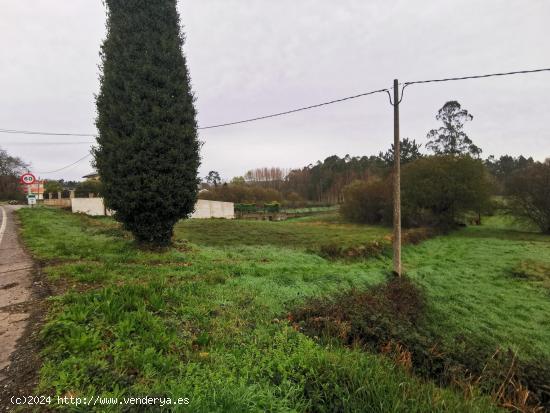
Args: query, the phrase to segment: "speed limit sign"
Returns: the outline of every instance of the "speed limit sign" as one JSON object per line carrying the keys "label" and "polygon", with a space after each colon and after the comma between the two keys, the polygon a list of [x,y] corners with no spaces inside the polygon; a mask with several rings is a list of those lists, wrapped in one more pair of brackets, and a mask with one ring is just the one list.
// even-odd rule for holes
{"label": "speed limit sign", "polygon": [[36,179],[34,175],[30,173],[25,173],[20,178],[22,183],[28,185],[32,185],[34,182],[35,184]]}

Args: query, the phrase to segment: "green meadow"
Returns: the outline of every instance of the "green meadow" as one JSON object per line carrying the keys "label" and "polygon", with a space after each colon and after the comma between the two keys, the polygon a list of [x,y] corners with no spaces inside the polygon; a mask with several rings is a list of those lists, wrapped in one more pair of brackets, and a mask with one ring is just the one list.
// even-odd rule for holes
{"label": "green meadow", "polygon": [[[127,396],[188,397],[189,406],[153,408],[149,411],[236,412],[449,412],[486,412],[499,410],[490,398],[474,391],[466,397],[457,388],[442,388],[428,380],[418,378],[385,356],[302,334],[288,319],[288,313],[312,297],[327,297],[350,290],[362,290],[385,281],[391,272],[391,258],[384,256],[360,260],[326,260],[314,252],[329,242],[351,247],[389,236],[388,228],[347,224],[330,214],[280,222],[205,220],[189,220],[177,224],[173,248],[155,252],[140,250],[115,221],[109,218],[92,218],[49,208],[20,209],[23,238],[57,294],[50,299],[49,313],[40,335],[42,362],[38,394],[119,397]],[[451,343],[459,335],[469,335],[499,348],[510,348],[526,360],[550,356],[550,296],[548,286],[550,262],[550,237],[538,234],[499,217],[489,217],[479,227],[469,227],[404,248],[404,268],[411,279],[427,293],[427,328]],[[95,411],[124,411],[122,406],[97,406]],[[71,411],[91,411],[91,407],[61,407]]]}

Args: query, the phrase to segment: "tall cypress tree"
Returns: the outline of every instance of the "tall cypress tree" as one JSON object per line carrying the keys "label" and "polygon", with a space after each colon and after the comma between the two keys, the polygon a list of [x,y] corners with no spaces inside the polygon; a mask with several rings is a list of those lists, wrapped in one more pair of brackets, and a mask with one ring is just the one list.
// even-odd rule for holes
{"label": "tall cypress tree", "polygon": [[103,184],[106,206],[116,212],[115,217],[141,242],[161,246],[170,244],[174,223],[192,213],[196,200],[199,180],[197,174],[200,161],[193,95],[182,47],[184,42],[175,0],[107,0],[107,36],[101,48],[102,67],[101,88],[97,100],[98,147],[94,149],[95,163]]}

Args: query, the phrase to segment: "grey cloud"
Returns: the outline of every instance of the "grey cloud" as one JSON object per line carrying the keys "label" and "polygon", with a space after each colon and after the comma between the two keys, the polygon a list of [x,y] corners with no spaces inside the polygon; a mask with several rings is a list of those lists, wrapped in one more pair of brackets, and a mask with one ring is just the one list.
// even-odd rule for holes
{"label": "grey cloud", "polygon": [[[498,0],[449,2],[433,1],[378,1],[278,0],[188,0],[179,4],[187,40],[185,49],[197,102],[199,124],[207,125],[275,112],[392,85],[392,79],[412,80],[550,66],[548,50],[550,3],[544,0]],[[0,128],[94,133],[94,95],[98,89],[99,46],[104,34],[105,13],[100,1],[81,0],[0,1],[0,91]],[[216,130],[200,131],[204,142],[202,174],[216,168],[227,179],[254,167],[274,165],[286,167],[302,166],[333,154],[372,154],[389,147],[392,135],[392,113],[386,96],[377,95],[280,118]],[[457,99],[476,117],[467,127],[471,138],[489,154],[525,154],[540,159],[550,155],[550,138],[544,119],[550,108],[548,96],[549,73],[431,85],[415,85],[407,89],[402,108],[402,135],[424,141],[426,132],[437,124],[433,115],[446,100]],[[0,135],[0,145],[31,162],[36,171],[54,170],[87,154],[87,145],[19,145],[23,142],[59,142],[61,138]],[[91,169],[85,162],[51,177],[79,178]]]}

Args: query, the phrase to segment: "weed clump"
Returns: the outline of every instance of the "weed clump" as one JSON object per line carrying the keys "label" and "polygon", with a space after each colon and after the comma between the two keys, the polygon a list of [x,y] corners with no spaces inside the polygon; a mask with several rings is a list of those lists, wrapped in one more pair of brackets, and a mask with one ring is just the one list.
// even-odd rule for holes
{"label": "weed clump", "polygon": [[550,264],[532,260],[525,260],[522,261],[512,269],[510,275],[514,278],[525,280],[533,283],[533,284],[541,286],[550,292]]}
{"label": "weed clump", "polygon": [[388,252],[391,247],[391,244],[385,240],[380,241],[376,240],[368,242],[363,245],[350,247],[344,247],[335,243],[326,244],[321,246],[318,253],[324,258],[331,259],[343,259],[376,258]]}
{"label": "weed clump", "polygon": [[[336,243],[330,243],[321,245],[317,252],[321,257],[334,260],[341,259],[362,259],[377,258],[385,255],[389,255],[391,250],[392,237],[388,236],[382,239],[370,241],[364,244],[357,246],[351,246],[345,247]],[[402,233],[402,244],[409,244],[416,245],[426,240],[442,233],[442,231],[436,228],[421,227],[407,230]]]}
{"label": "weed clump", "polygon": [[521,411],[539,411],[540,406],[550,409],[550,360],[527,361],[518,359],[517,354],[510,350],[495,349],[488,343],[476,337],[456,337],[452,342],[446,341],[432,333],[424,322],[427,308],[425,293],[407,277],[391,278],[387,282],[364,291],[355,290],[324,299],[313,299],[290,314],[289,319],[294,323],[294,327],[308,335],[318,337],[328,341],[336,340],[347,346],[360,347],[368,351],[385,354],[405,369],[421,377],[430,379],[442,386],[453,386],[462,390],[466,396],[472,396],[479,390],[492,396],[493,400],[501,406]]}
{"label": "weed clump", "polygon": [[382,345],[415,332],[415,324],[422,318],[425,311],[425,294],[406,277],[392,279],[386,283],[375,287],[367,291],[361,292],[356,290],[339,295],[331,299],[314,299],[301,308],[292,313],[291,318],[299,323],[299,327],[308,334],[329,337],[337,337],[348,345],[359,343],[373,350],[379,350]]}

